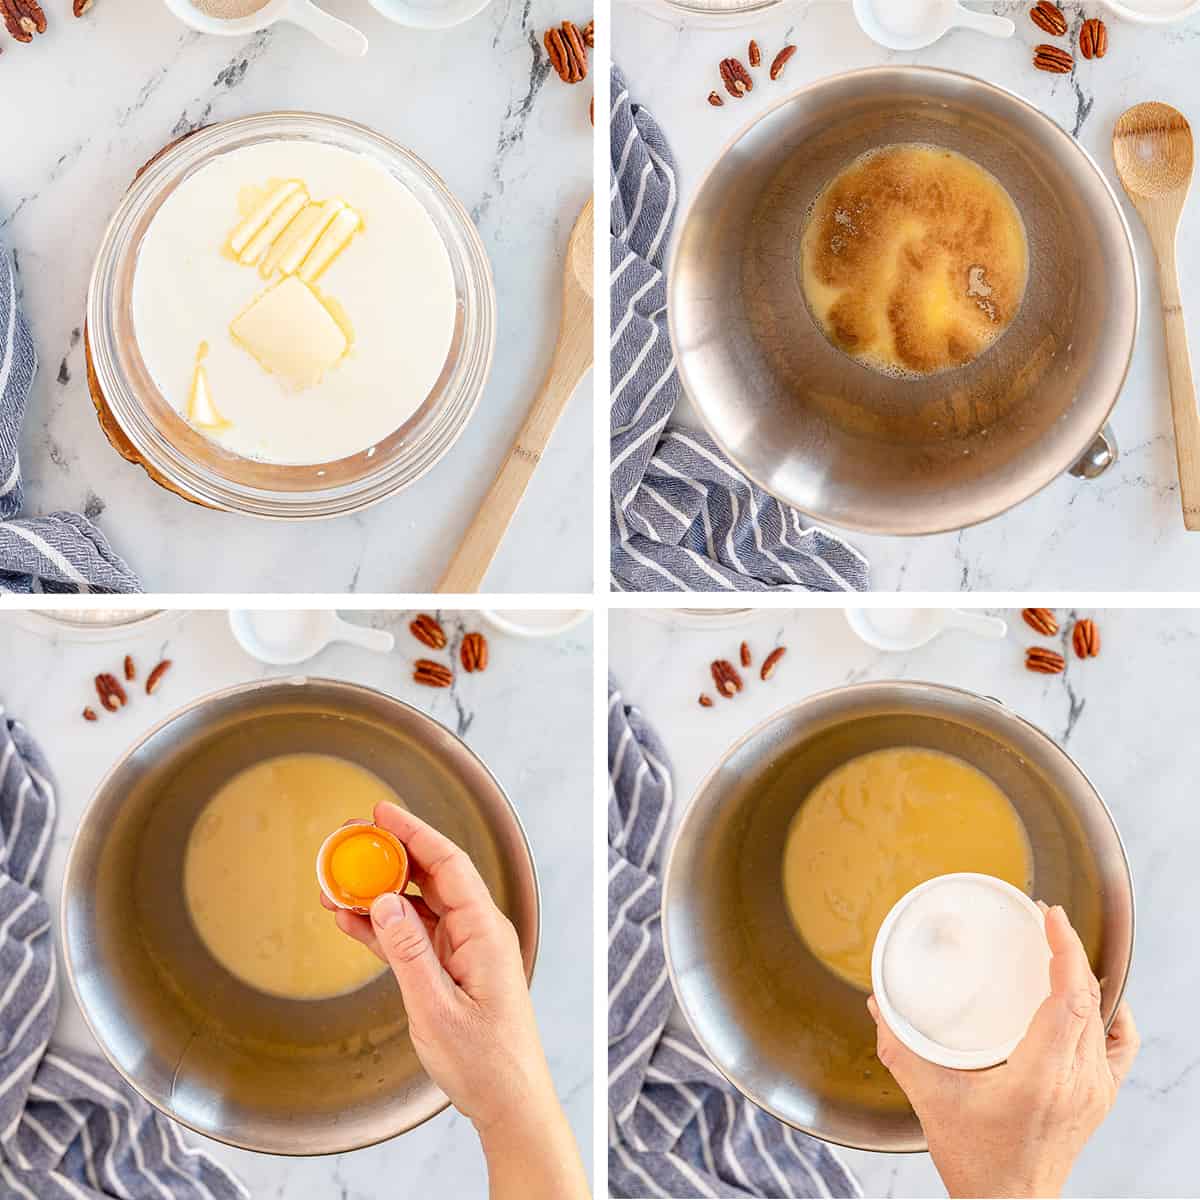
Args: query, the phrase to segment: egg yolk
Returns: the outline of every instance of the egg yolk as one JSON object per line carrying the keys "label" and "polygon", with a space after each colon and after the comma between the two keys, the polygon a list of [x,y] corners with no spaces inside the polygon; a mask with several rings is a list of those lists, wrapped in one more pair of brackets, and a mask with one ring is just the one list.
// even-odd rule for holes
{"label": "egg yolk", "polygon": [[394,886],[401,873],[401,862],[395,848],[376,834],[364,833],[346,838],[333,849],[329,863],[330,876],[337,887],[352,896],[372,899]]}

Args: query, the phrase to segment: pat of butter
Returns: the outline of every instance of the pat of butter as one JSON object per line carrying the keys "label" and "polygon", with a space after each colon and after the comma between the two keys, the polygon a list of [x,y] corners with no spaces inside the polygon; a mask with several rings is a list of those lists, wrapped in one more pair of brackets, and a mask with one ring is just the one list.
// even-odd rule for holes
{"label": "pat of butter", "polygon": [[263,293],[231,323],[230,333],[266,370],[281,377],[299,390],[317,384],[325,372],[340,361],[349,346],[345,332],[309,287],[295,276],[289,276]]}

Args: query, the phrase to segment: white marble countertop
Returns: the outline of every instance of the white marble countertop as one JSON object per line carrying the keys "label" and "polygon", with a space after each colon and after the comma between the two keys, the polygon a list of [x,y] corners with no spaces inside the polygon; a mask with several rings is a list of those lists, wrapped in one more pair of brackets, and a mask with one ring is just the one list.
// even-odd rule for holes
{"label": "white marble countertop", "polygon": [[[591,190],[590,83],[566,88],[551,71],[539,38],[544,25],[565,15],[549,0],[497,0],[467,24],[437,34],[406,30],[388,22],[363,0],[328,0],[326,8],[363,28],[372,45],[365,59],[341,59],[294,25],[282,25],[250,38],[205,37],[185,29],[158,0],[99,0],[85,18],[73,19],[67,0],[46,0],[50,31],[27,46],[3,37],[3,82],[13,113],[0,162],[0,243],[13,248],[41,362],[20,447],[28,514],[70,509],[98,514],[105,533],[153,591],[399,592],[432,590],[509,446],[549,363],[559,320],[562,270],[568,233]],[[279,108],[328,112],[369,124],[412,149],[433,166],[471,213],[490,256],[498,294],[498,337],[493,371],[478,410],[457,444],[435,469],[407,491],[363,513],[321,524],[282,524],[205,511],[161,490],[109,448],[96,422],[85,380],[80,332],[92,259],[107,220],[136,169],[171,138],[202,124]],[[484,586],[493,591],[588,591],[592,580],[591,388],[587,380],[573,398]]]}
{"label": "white marble countertop", "polygon": [[[1137,891],[1138,930],[1128,994],[1144,1044],[1110,1117],[1083,1153],[1070,1180],[1068,1194],[1087,1197],[1190,1196],[1196,1192],[1194,1132],[1200,1113],[1200,1033],[1188,1000],[1200,986],[1194,927],[1197,900],[1194,766],[1180,750],[1194,745],[1192,686],[1200,660],[1200,613],[1165,610],[1092,611],[1103,641],[1100,657],[1082,662],[1070,657],[1066,674],[1049,678],[1023,668],[1023,648],[1034,641],[1016,613],[1006,613],[1010,626],[1007,641],[988,642],[951,632],[912,654],[887,655],[859,643],[838,609],[760,612],[747,623],[725,629],[687,629],[639,611],[614,611],[610,616],[610,667],[627,703],[637,704],[662,737],[674,768],[676,818],[725,746],[777,709],[812,692],[866,679],[920,679],[958,686],[996,697],[1060,742],[1087,773],[1114,814],[1128,852]],[[869,1197],[941,1195],[941,1184],[927,1156],[892,1156],[845,1152]],[[736,700],[701,709],[696,695],[713,687],[706,666],[717,655],[734,659],[744,637],[760,660],[773,644],[789,648],[769,683],[752,682]]]}
{"label": "white marble countertop", "polygon": [[[375,686],[418,706],[461,735],[499,778],[520,814],[537,860],[543,900],[543,933],[533,995],[551,1071],[590,1170],[592,1130],[592,921],[590,904],[580,902],[580,882],[592,879],[592,666],[590,622],[562,636],[533,642],[490,633],[491,661],[488,672],[461,678],[450,691],[433,691],[411,682],[411,661],[423,650],[406,631],[411,614],[347,613],[347,617],[397,633],[396,652],[382,657],[348,646],[332,647],[304,666],[304,671]],[[114,759],[155,723],[179,706],[219,688],[284,672],[252,661],[233,641],[223,611],[169,616],[139,635],[103,644],[70,643],[27,632],[29,617],[0,613],[0,703],[40,741],[58,778],[60,809],[46,889],[56,917],[68,844],[92,790]],[[427,1200],[430,1195],[462,1198],[485,1195],[484,1170],[476,1136],[468,1122],[451,1109],[400,1138],[376,1147],[335,1157],[287,1159],[238,1151],[205,1140],[206,1147],[237,1171],[255,1197]],[[81,707],[95,700],[89,680],[100,670],[117,670],[125,653],[132,653],[146,671],[163,655],[175,662],[153,699],[138,695],[128,708],[93,725],[82,722]],[[96,1050],[64,981],[57,1038],[70,1045]],[[458,619],[446,614],[448,629]]]}
{"label": "white marble countertop", "polygon": [[[661,0],[614,0],[613,58],[627,76],[632,96],[657,118],[677,159],[682,216],[700,179],[734,133],[791,89],[828,74],[887,63],[917,63],[974,73],[1017,92],[1080,138],[1119,193],[1110,147],[1113,124],[1124,109],[1144,99],[1166,100],[1200,123],[1200,74],[1194,69],[1200,42],[1200,17],[1167,28],[1132,25],[1108,14],[1100,3],[1085,4],[1085,15],[1104,14],[1111,34],[1106,58],[1080,63],[1071,76],[1044,74],[1032,68],[1030,47],[1046,39],[1027,17],[1028,3],[1005,0],[971,7],[1008,14],[1016,20],[1016,36],[1004,42],[960,29],[915,55],[891,53],[867,39],[855,22],[849,0],[791,0],[748,24],[718,29],[689,26]],[[1121,459],[1100,480],[1088,483],[1065,476],[1008,514],[965,532],[915,539],[850,536],[873,564],[873,586],[878,590],[1162,589],[1192,589],[1200,585],[1200,543],[1189,540],[1182,524],[1155,269],[1147,238],[1130,204],[1120,193],[1134,236],[1143,285],[1143,322],[1130,374],[1112,420],[1121,449]],[[785,41],[799,46],[782,79],[715,110],[704,99],[719,82],[715,68],[721,56],[745,54],[745,41],[757,37],[767,62]],[[1200,259],[1200,201],[1192,198],[1179,244],[1185,306],[1190,306],[1194,333],[1200,326]],[[1082,10],[1074,1],[1062,4],[1074,23]]]}

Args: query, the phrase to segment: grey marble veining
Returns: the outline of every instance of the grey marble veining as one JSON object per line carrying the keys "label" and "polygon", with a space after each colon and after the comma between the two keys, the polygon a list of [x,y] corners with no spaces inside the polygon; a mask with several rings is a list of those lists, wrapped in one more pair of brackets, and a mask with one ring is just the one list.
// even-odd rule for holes
{"label": "grey marble veining", "polygon": [[[592,1126],[592,926],[590,892],[592,873],[592,663],[590,622],[560,637],[530,642],[488,631],[492,659],[487,672],[459,678],[453,690],[433,691],[411,682],[411,662],[426,651],[406,632],[411,613],[354,613],[348,619],[390,629],[397,635],[396,652],[381,657],[348,645],[331,647],[302,668],[307,673],[341,678],[379,688],[421,708],[462,736],[496,774],[521,816],[536,858],[543,901],[542,943],[532,994],[554,1081],[590,1169]],[[235,684],[286,672],[258,664],[237,647],[221,611],[170,616],[141,634],[102,644],[83,644],[34,632],[30,617],[0,613],[0,706],[24,723],[46,751],[59,783],[60,807],[46,890],[56,916],[68,846],[93,789],[118,756],[154,724],[193,698]],[[334,1157],[289,1159],[249,1153],[206,1141],[207,1148],[240,1173],[255,1200],[427,1200],[429,1196],[481,1197],[486,1194],[482,1156],[471,1124],[451,1109],[404,1136],[374,1148]],[[93,725],[80,719],[82,706],[96,702],[90,679],[101,670],[118,670],[125,653],[133,654],[145,672],[162,656],[175,663],[152,699],[136,692],[130,707]],[[56,1041],[96,1051],[62,973],[61,1008]],[[443,615],[449,632],[462,624],[456,614]]]}
{"label": "grey marble veining", "polygon": [[[1023,668],[1023,648],[1037,641],[1015,612],[1001,613],[1010,622],[1007,640],[992,643],[953,632],[910,654],[892,655],[869,649],[852,634],[840,609],[762,612],[726,629],[696,628],[696,621],[619,610],[610,614],[610,667],[628,702],[639,706],[663,738],[672,763],[676,790],[675,820],[723,749],[777,709],[813,692],[865,679],[918,679],[958,686],[997,698],[1061,743],[1098,788],[1113,814],[1129,854],[1137,898],[1137,932],[1128,994],[1143,1041],[1142,1051],[1106,1123],[1085,1149],[1069,1182],[1068,1195],[1087,1197],[1192,1196],[1196,1195],[1195,1130],[1200,1114],[1200,1031],[1192,1014],[1200,977],[1194,934],[1200,896],[1195,866],[1200,846],[1195,800],[1196,761],[1193,686],[1200,664],[1200,613],[1174,610],[1080,611],[1096,620],[1102,641],[1100,657],[1081,662],[1069,654],[1066,674],[1055,677],[1032,674]],[[922,1197],[945,1194],[928,1156],[890,1156],[843,1152],[860,1177],[866,1196]],[[718,655],[735,659],[740,640],[747,639],[759,663],[771,645],[786,645],[788,651],[769,683],[753,682],[733,701],[701,709],[696,695],[712,688],[707,664]],[[1060,648],[1066,649],[1067,613],[1060,609]]]}
{"label": "grey marble veining", "polygon": [[[563,18],[551,0],[496,0],[470,23],[438,34],[407,30],[386,21],[363,0],[330,0],[326,7],[364,29],[372,45],[365,59],[341,59],[297,27],[283,24],[247,38],[208,37],[186,30],[158,0],[100,0],[83,19],[72,19],[66,0],[46,4],[51,31],[25,46],[5,37],[0,91],[14,117],[0,138],[0,241],[13,249],[41,363],[20,448],[30,514],[63,508],[89,511],[153,591],[417,592],[432,589],[506,452],[549,363],[560,312],[559,293],[567,236],[591,189],[590,82],[566,88],[550,70],[539,36],[545,24]],[[470,211],[486,244],[498,291],[498,338],[493,372],[478,409],[458,443],[434,470],[405,492],[364,513],[314,525],[274,523],[204,511],[162,491],[111,449],[97,426],[84,377],[81,325],[92,259],[109,216],[136,169],[169,140],[206,123],[281,108],[326,112],[363,122],[400,141],[428,161]],[[585,591],[591,589],[591,387],[587,379],[571,401],[485,585],[495,591]]]}
{"label": "grey marble veining", "polygon": [[[614,0],[613,57],[628,77],[632,96],[656,117],[670,142],[679,170],[681,213],[721,149],[748,122],[792,89],[831,73],[888,63],[916,63],[970,72],[1018,93],[1078,137],[1119,192],[1110,146],[1113,124],[1127,106],[1154,98],[1176,105],[1200,129],[1200,17],[1166,28],[1134,25],[1110,15],[1100,2],[1062,4],[1075,31],[1084,16],[1104,15],[1111,37],[1105,59],[1079,62],[1072,75],[1051,75],[1032,68],[1032,47],[1047,38],[1026,16],[1030,4],[1008,1],[972,6],[1013,16],[1018,31],[1006,42],[960,29],[915,55],[889,52],[866,38],[854,20],[849,0],[794,0],[745,24],[713,28],[685,22],[661,0]],[[1112,418],[1122,457],[1099,481],[1087,483],[1065,475],[1010,513],[964,532],[911,539],[850,535],[873,564],[873,586],[878,590],[1193,589],[1200,585],[1200,544],[1190,539],[1182,524],[1155,269],[1148,241],[1131,205],[1120,195],[1133,232],[1143,289],[1142,324],[1130,374]],[[715,66],[723,55],[744,54],[747,38],[759,40],[766,63],[785,41],[799,46],[781,79],[772,85],[760,71],[754,92],[715,110],[704,99],[719,82]],[[1179,241],[1182,287],[1194,334],[1200,325],[1200,200],[1192,198]],[[680,419],[695,422],[694,414],[681,409]]]}

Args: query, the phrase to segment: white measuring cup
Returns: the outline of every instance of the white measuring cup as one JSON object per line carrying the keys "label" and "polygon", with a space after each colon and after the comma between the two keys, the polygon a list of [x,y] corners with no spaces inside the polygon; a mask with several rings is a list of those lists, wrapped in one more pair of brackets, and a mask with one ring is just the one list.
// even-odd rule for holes
{"label": "white measuring cup", "polygon": [[338,53],[354,57],[365,55],[368,48],[367,38],[360,30],[323,10],[310,0],[270,0],[260,9],[246,17],[227,19],[212,18],[199,10],[191,0],[164,0],[166,5],[178,19],[200,32],[223,36],[239,36],[259,31],[279,22],[290,22],[300,26]]}
{"label": "white measuring cup", "polygon": [[965,28],[999,38],[1011,37],[1015,31],[1015,23],[1008,18],[973,11],[965,7],[957,0],[853,0],[854,15],[863,31],[877,43],[893,50],[910,51],[928,47],[954,28]]}
{"label": "white measuring cup", "polygon": [[[377,653],[390,653],[394,647],[394,638],[391,633],[353,624],[343,620],[332,610],[272,610],[268,611],[232,610],[229,614],[229,623],[235,639],[244,651],[261,662],[272,665],[294,665],[311,659],[331,644],[338,642],[349,643]],[[258,618],[280,618],[276,637],[264,637]]]}
{"label": "white measuring cup", "polygon": [[931,608],[911,609],[879,608],[847,608],[846,618],[852,630],[861,640],[878,649],[893,652],[907,652],[923,646],[947,630],[961,630],[985,639],[998,640],[1007,636],[1007,623],[999,618],[964,610]]}

